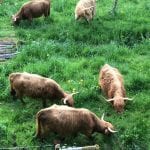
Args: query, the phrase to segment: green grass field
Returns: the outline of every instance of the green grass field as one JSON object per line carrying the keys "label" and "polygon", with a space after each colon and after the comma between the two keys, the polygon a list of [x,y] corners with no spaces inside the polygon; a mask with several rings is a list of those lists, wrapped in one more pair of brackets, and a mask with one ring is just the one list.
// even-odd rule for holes
{"label": "green grass field", "polygon": [[[14,101],[10,95],[8,77],[11,72],[27,72],[39,74],[46,77],[49,77],[57,81],[68,92],[79,91],[79,94],[74,96],[75,103],[75,107],[82,107],[87,108],[94,112],[100,117],[105,111],[105,120],[111,122],[119,132],[109,137],[97,133],[93,134],[93,142],[81,134],[76,137],[68,137],[63,141],[62,145],[66,144],[69,146],[81,146],[99,144],[102,150],[150,150],[150,4],[149,0],[131,0],[119,1],[116,15],[114,16],[108,13],[112,9],[113,0],[97,0],[96,15],[93,21],[88,24],[83,20],[76,22],[74,19],[74,11],[77,1],[73,0],[60,0],[56,1],[52,0],[51,11],[51,16],[45,19],[42,17],[34,20],[30,25],[28,21],[22,21],[19,26],[12,26],[11,21],[11,15],[17,12],[21,6],[27,0],[5,0],[0,3],[0,39],[7,38],[12,38],[18,42],[17,51],[20,52],[16,57],[4,63],[0,63],[0,147],[29,146],[35,146],[43,144],[40,141],[33,139],[35,132],[35,115],[42,107],[41,102],[29,98],[25,98],[26,104],[24,107],[20,101]],[[125,86],[127,92],[127,96],[131,98],[134,97],[134,101],[128,101],[126,105],[124,113],[120,115],[115,112],[111,105],[102,98],[103,93],[99,90],[98,83],[98,76],[100,68],[107,63],[119,69],[124,76]],[[44,145],[53,144],[53,140],[58,137],[52,134],[44,141]],[[56,104],[61,104],[57,100]],[[53,104],[51,101],[49,105]]]}

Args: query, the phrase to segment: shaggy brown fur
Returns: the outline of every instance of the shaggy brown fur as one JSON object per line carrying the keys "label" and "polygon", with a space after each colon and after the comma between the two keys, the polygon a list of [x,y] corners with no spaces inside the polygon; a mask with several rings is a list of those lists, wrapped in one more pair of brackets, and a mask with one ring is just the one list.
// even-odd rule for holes
{"label": "shaggy brown fur", "polygon": [[50,1],[48,0],[32,0],[34,1],[30,1],[24,4],[16,14],[12,16],[12,20],[13,24],[19,24],[21,20],[26,20],[26,19],[30,21],[32,21],[33,18],[41,17],[43,14],[46,18],[47,17],[50,15]]}
{"label": "shaggy brown fur", "polygon": [[75,10],[75,19],[77,20],[81,18],[85,18],[88,22],[93,19],[94,15],[95,15],[96,1],[97,0],[80,0],[77,4]]}
{"label": "shaggy brown fur", "polygon": [[124,87],[123,78],[122,76],[118,70],[119,69],[114,68],[107,64],[105,64],[101,69],[99,75],[99,84],[102,90],[107,96],[110,99],[115,99],[112,102],[112,103],[114,107],[117,112],[123,112],[125,104],[124,99],[125,95],[126,97],[126,92]]}
{"label": "shaggy brown fur", "polygon": [[61,99],[63,98],[66,104],[70,106],[72,106],[74,105],[74,101],[72,95],[74,94],[68,94],[64,92],[56,81],[53,80],[48,78],[43,77],[39,75],[27,73],[28,72],[21,73],[17,72],[19,73],[13,73],[9,75],[10,84],[11,88],[11,94],[16,96],[21,99],[22,103],[23,101],[22,97],[24,96],[28,96],[34,98],[39,98],[43,100],[43,105],[45,108],[46,104],[46,100],[49,99]]}
{"label": "shaggy brown fur", "polygon": [[102,119],[102,120],[99,118],[93,113],[87,109],[80,108],[80,109],[70,107],[62,105],[63,106],[56,105],[52,105],[51,107],[44,109],[41,110],[37,113],[36,118],[36,127],[37,125],[36,137],[41,138],[47,137],[46,136],[46,135],[52,132],[59,134],[59,136],[64,137],[71,135],[76,135],[77,133],[81,133],[87,136],[87,137],[91,137],[91,135],[95,132],[99,132],[105,134],[109,134],[111,133],[108,127],[112,129],[114,128],[111,123],[107,122]]}

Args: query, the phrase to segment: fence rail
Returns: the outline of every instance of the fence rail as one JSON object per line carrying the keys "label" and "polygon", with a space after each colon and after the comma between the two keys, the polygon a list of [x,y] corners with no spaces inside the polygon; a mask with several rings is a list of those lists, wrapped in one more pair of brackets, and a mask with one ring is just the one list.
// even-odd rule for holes
{"label": "fence rail", "polygon": [[61,148],[60,144],[56,144],[58,145],[53,146],[55,145],[48,145],[34,146],[25,146],[11,147],[6,147],[0,148],[0,150],[100,150],[100,149],[99,145],[86,146],[80,147],[69,147],[67,148],[62,146]]}

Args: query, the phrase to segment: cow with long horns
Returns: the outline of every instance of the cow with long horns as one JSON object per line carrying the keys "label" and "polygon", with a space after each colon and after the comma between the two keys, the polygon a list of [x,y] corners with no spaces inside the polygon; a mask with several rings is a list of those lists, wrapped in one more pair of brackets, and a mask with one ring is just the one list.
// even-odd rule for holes
{"label": "cow with long horns", "polygon": [[75,93],[69,94],[65,92],[64,91],[57,82],[49,78],[46,78],[36,74],[32,74],[25,72],[22,73],[18,72],[16,73],[12,73],[9,75],[11,95],[16,96],[24,103],[23,99],[23,96],[26,96],[34,98],[38,98],[42,99],[43,105],[43,107],[46,107],[46,103],[47,99],[62,99],[64,104],[66,104],[69,106],[74,106],[74,104],[73,95],[77,93]]}
{"label": "cow with long horns", "polygon": [[114,107],[117,112],[123,112],[125,104],[125,100],[133,100],[131,99],[126,97],[126,92],[124,86],[123,78],[121,74],[118,70],[118,69],[115,68],[110,66],[111,65],[105,64],[101,69],[99,75],[99,84],[102,90],[106,95],[108,98],[107,102],[112,102],[112,103]]}
{"label": "cow with long horns", "polygon": [[52,132],[59,134],[59,136],[63,138],[70,135],[76,135],[77,133],[81,133],[87,136],[87,137],[91,137],[91,135],[95,132],[97,132],[102,133],[106,135],[117,132],[118,131],[114,131],[114,128],[112,124],[108,122],[104,121],[104,114],[101,119],[99,118],[92,112],[87,109],[81,108],[74,108],[63,105],[60,106],[55,104],[48,108],[43,109],[38,112],[36,116],[36,137],[41,138],[45,138],[47,134],[51,133]]}

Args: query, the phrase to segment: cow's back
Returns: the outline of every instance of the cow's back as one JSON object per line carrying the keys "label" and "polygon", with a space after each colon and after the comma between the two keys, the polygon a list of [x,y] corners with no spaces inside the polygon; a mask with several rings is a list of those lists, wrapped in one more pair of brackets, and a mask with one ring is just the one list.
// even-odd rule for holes
{"label": "cow's back", "polygon": [[113,95],[116,90],[119,89],[120,89],[120,91],[124,90],[123,79],[123,78],[119,71],[117,71],[119,70],[115,68],[110,66],[111,65],[105,64],[107,65],[104,65],[100,71],[100,73],[99,82],[102,89],[109,98],[111,98],[115,95]]}
{"label": "cow's back", "polygon": [[32,0],[34,1],[30,1],[24,4],[23,9],[23,13],[26,17],[27,16],[31,14],[32,14],[32,17],[35,18],[39,17],[43,15],[46,10],[47,12],[47,9],[49,9],[50,2],[47,0]]}
{"label": "cow's back", "polygon": [[110,66],[106,64],[107,65],[104,65],[100,71],[99,78],[99,83],[103,91],[108,95],[108,93],[107,93],[110,89],[110,87],[112,83],[112,82],[114,79],[114,73],[112,72],[112,68]]}
{"label": "cow's back", "polygon": [[41,97],[45,98],[47,95],[45,94],[52,92],[52,93],[55,91],[51,91],[54,89],[50,87],[54,87],[55,83],[56,82],[52,80],[41,76],[40,75],[32,74],[24,72],[25,73],[20,73],[20,74],[16,76],[13,82],[13,86],[23,97],[23,95],[28,96],[35,98],[43,98]]}

